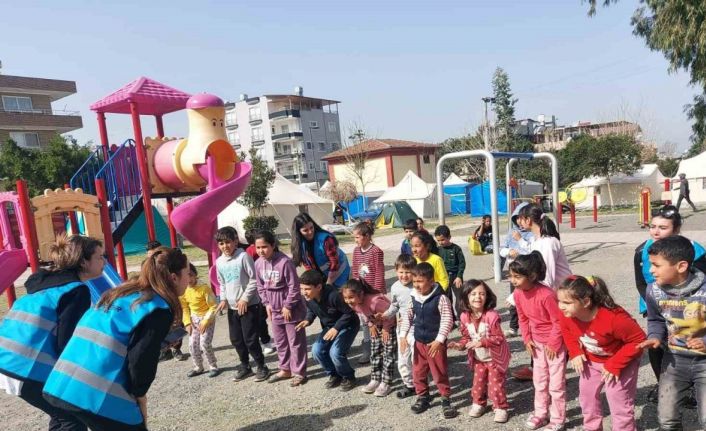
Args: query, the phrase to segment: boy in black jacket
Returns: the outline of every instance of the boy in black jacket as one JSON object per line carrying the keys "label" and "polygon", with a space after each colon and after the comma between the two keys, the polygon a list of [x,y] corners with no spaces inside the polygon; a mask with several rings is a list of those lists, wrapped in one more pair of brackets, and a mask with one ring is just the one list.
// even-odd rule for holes
{"label": "boy in black jacket", "polygon": [[307,312],[306,318],[296,326],[299,331],[312,324],[317,316],[320,320],[322,331],[312,347],[312,355],[321,365],[330,379],[324,385],[328,389],[340,386],[343,391],[348,391],[354,388],[356,383],[353,369],[348,361],[347,354],[358,332],[360,324],[358,316],[345,302],[336,288],[326,284],[323,274],[317,270],[307,270],[300,277],[300,286],[302,294],[306,298]]}

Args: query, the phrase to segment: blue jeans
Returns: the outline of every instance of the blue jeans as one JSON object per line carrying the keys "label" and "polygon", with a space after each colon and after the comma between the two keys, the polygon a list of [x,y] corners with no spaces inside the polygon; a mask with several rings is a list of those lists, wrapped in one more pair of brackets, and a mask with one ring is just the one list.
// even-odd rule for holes
{"label": "blue jeans", "polygon": [[666,351],[663,358],[659,386],[658,417],[661,430],[683,430],[680,408],[690,394],[692,386],[694,387],[697,404],[697,412],[702,429],[706,429],[706,356],[691,356],[675,354]]}
{"label": "blue jeans", "polygon": [[348,352],[359,330],[359,325],[342,329],[333,340],[327,341],[323,339],[324,334],[329,330],[324,328],[312,347],[312,354],[314,358],[322,367],[328,376],[337,376],[350,379],[354,378],[354,369],[351,367],[347,357]]}

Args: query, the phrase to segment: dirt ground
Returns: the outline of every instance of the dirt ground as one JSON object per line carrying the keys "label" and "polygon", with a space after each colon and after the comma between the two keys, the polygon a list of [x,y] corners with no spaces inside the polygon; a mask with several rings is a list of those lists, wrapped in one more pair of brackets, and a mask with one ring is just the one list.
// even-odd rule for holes
{"label": "dirt ground", "polygon": [[[533,405],[533,390],[531,384],[508,379],[507,388],[510,406],[510,421],[506,424],[494,424],[491,413],[477,419],[468,417],[470,377],[463,352],[450,352],[449,361],[453,403],[460,411],[458,418],[447,420],[442,417],[439,399],[435,398],[431,409],[420,415],[414,415],[409,408],[414,399],[399,400],[393,395],[383,398],[363,394],[359,389],[344,393],[337,389],[327,390],[322,387],[326,378],[319,366],[309,358],[309,382],[300,388],[290,388],[287,382],[274,383],[256,383],[251,379],[236,383],[231,381],[237,360],[228,340],[225,318],[218,318],[214,344],[220,367],[225,372],[212,380],[204,375],[189,379],[185,375],[191,367],[190,361],[181,362],[171,361],[160,363],[157,377],[149,393],[149,425],[151,430],[205,431],[232,430],[302,430],[313,431],[330,429],[345,430],[459,430],[463,429],[520,430]],[[648,237],[647,231],[637,227],[635,214],[604,217],[595,225],[589,217],[579,217],[577,229],[571,230],[566,222],[561,226],[563,240],[574,274],[602,276],[606,281],[618,303],[637,317],[637,293],[634,286],[632,262],[634,248]],[[15,397],[4,395],[0,397],[0,409],[5,412],[5,430],[42,430],[47,428],[47,417]],[[636,412],[639,429],[657,429],[656,406],[647,402],[646,397],[655,380],[645,354],[640,370]],[[466,278],[486,278],[500,299],[509,295],[508,283],[492,283],[491,256],[467,256]],[[579,429],[582,423],[578,400],[578,375],[572,371],[567,371],[567,429]],[[401,234],[381,236],[376,242],[385,252],[388,286],[395,280],[392,264],[398,253]],[[694,214],[687,212],[684,235],[706,244],[706,212]],[[512,355],[511,369],[529,363],[520,338],[509,338]],[[468,223],[459,223],[452,230],[453,239],[464,249],[472,226]],[[695,412],[690,409],[684,416],[687,431],[698,429]],[[357,375],[362,385],[368,382],[369,367],[357,367]],[[309,346],[318,334],[318,325],[307,328]],[[351,353],[354,365],[360,352],[360,334]],[[276,354],[266,358],[271,369],[277,369]],[[506,328],[507,313],[503,305],[499,309]],[[342,247],[349,253],[352,245],[347,244]],[[460,336],[456,330],[450,339],[456,339]],[[609,430],[609,418],[604,425]],[[607,403],[604,407],[608,418]],[[644,325],[644,319],[636,317]]]}

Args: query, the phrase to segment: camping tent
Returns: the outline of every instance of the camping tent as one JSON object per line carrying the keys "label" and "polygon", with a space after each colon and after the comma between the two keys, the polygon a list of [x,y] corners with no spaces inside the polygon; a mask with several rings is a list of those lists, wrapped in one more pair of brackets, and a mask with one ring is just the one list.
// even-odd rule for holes
{"label": "camping tent", "polygon": [[[610,177],[610,187],[614,205],[619,206],[633,206],[638,204],[640,191],[644,187],[649,187],[652,194],[652,200],[660,200],[664,181],[664,177],[656,164],[645,164],[638,171],[631,175],[618,174]],[[576,209],[590,209],[593,205],[593,199],[594,193],[597,197],[597,204],[599,207],[605,205],[610,206],[610,198],[608,190],[608,182],[606,177],[588,177],[573,185],[572,190],[580,189],[582,188],[586,190],[586,199],[582,202],[576,204]]]}
{"label": "camping tent", "polygon": [[[301,212],[307,212],[319,225],[331,222],[334,205],[332,201],[323,198],[289,181],[279,174],[276,174],[275,181],[269,191],[269,201],[264,210],[264,215],[277,217],[279,223],[275,233],[279,236],[291,235],[290,229],[294,217]],[[243,235],[243,219],[249,215],[247,208],[234,201],[218,217],[218,226],[235,226],[242,239]]]}
{"label": "camping tent", "polygon": [[416,219],[417,215],[405,201],[396,201],[394,202],[389,202],[383,203],[382,209],[375,222],[376,228],[391,227],[403,227],[405,222],[410,219]]}
{"label": "camping tent", "polygon": [[537,182],[529,180],[522,179],[518,181],[518,188],[516,192],[518,198],[532,198],[536,195],[540,195],[544,193],[544,187],[542,183]]}
{"label": "camping tent", "polygon": [[[435,217],[437,214],[437,199],[435,191],[437,184],[428,184],[411,171],[408,171],[400,182],[392,188],[385,191],[375,202],[385,202],[406,201],[415,213],[419,216],[424,218],[429,217]],[[449,208],[448,197],[445,196],[445,208]]]}
{"label": "camping tent", "polygon": [[[476,185],[471,188],[471,216],[476,217],[491,214],[490,191],[490,185],[488,180],[484,182]],[[507,213],[507,205],[506,192],[498,188],[496,193],[497,197],[498,214],[503,214]]]}
{"label": "camping tent", "polygon": [[[706,151],[691,158],[682,160],[679,164],[678,173],[682,173],[686,174],[686,178],[689,182],[690,192],[690,199],[695,203],[706,202]],[[674,181],[672,196],[672,201],[676,203],[679,195],[679,183]],[[684,201],[682,205],[686,204]]]}
{"label": "camping tent", "polygon": [[470,214],[470,190],[473,185],[465,181],[453,173],[444,181],[443,186],[444,194],[449,195],[450,207],[450,212],[453,214]]}

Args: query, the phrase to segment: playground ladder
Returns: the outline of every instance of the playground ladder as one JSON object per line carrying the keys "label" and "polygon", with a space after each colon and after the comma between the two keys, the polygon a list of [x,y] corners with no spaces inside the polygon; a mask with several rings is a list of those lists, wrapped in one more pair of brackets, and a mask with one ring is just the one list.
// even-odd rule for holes
{"label": "playground ladder", "polygon": [[99,146],[96,150],[92,152],[86,160],[76,172],[70,180],[70,187],[74,189],[81,188],[85,194],[89,194],[96,195],[95,186],[95,180],[97,172],[106,164],[105,159],[104,150],[102,146]]}

